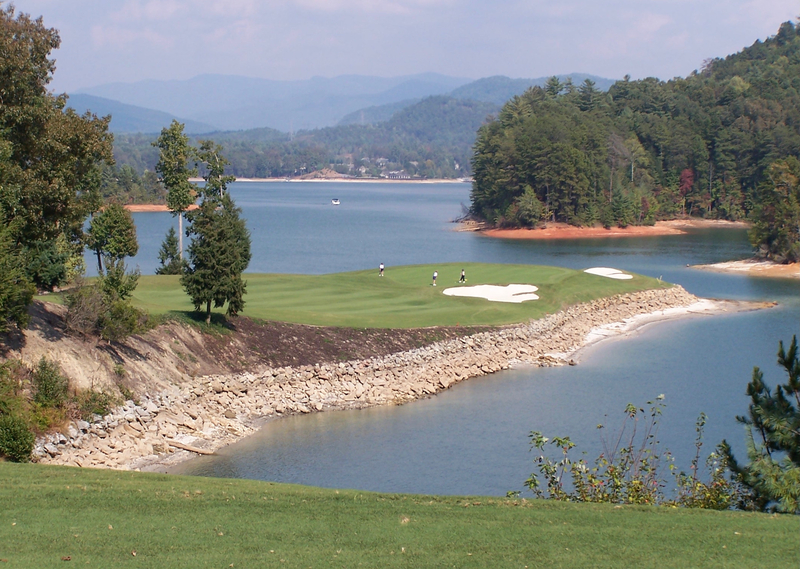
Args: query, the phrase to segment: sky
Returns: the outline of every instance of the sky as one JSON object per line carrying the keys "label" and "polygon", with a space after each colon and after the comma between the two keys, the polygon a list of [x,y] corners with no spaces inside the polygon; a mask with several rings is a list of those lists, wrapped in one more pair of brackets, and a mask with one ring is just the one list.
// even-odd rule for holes
{"label": "sky", "polygon": [[702,67],[704,59],[725,56],[775,34],[782,22],[800,18],[800,0],[261,0],[15,0],[17,11],[43,17],[45,25],[60,30],[61,48],[53,53],[58,65],[51,87],[55,92],[68,92],[112,82],[131,82],[149,79],[187,79],[206,72],[281,80],[295,80],[353,74],[389,77],[429,72],[474,79],[495,75],[530,78],[572,73],[587,73],[616,80],[627,74],[635,79],[652,76],[662,79],[685,76]]}

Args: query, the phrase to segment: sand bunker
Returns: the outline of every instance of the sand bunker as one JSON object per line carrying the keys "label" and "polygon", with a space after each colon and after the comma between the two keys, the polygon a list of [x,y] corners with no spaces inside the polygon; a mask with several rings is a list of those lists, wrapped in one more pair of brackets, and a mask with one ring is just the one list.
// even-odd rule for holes
{"label": "sand bunker", "polygon": [[602,267],[595,267],[584,270],[585,273],[596,275],[619,280],[628,280],[633,278],[633,276],[629,274],[624,273],[618,269]]}
{"label": "sand bunker", "polygon": [[442,293],[452,296],[483,298],[490,301],[500,302],[519,303],[530,300],[536,300],[540,297],[533,293],[539,289],[536,286],[524,284],[511,284],[506,286],[488,285],[482,285],[466,287],[457,287],[445,289]]}

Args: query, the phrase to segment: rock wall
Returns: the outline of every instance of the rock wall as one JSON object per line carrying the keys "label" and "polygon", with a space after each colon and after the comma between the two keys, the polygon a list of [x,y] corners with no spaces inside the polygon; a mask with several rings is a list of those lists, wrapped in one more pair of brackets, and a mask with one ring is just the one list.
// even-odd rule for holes
{"label": "rock wall", "polygon": [[40,462],[93,467],[155,469],[190,458],[193,452],[208,453],[252,433],[266,420],[293,414],[404,403],[432,395],[466,379],[495,372],[516,363],[548,366],[569,363],[563,358],[581,347],[592,329],[641,315],[694,304],[698,298],[677,287],[631,293],[576,305],[528,324],[502,328],[383,357],[344,363],[270,369],[260,373],[198,377],[189,385],[173,386],[153,395],[147,393],[138,404],[130,401],[106,417],[98,417],[91,423],[80,421],[70,424],[67,433],[50,435],[38,441],[35,453]]}

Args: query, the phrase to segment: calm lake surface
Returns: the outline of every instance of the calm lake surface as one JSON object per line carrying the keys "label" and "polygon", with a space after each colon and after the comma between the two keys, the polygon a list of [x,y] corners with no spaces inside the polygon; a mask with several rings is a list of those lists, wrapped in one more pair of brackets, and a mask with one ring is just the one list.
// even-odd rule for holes
{"label": "calm lake surface", "polygon": [[[532,469],[532,454],[527,450],[530,430],[570,437],[593,458],[602,448],[596,424],[606,424],[610,435],[618,431],[627,402],[641,405],[663,393],[667,404],[659,434],[662,446],[671,449],[682,468],[693,458],[694,423],[700,411],[709,415],[705,436],[709,450],[724,437],[742,454],[744,433],[733,417],[746,411],[745,387],[756,364],[762,368],[770,385],[785,380],[774,363],[779,339],[787,342],[800,331],[800,282],[697,271],[686,266],[747,257],[751,253],[744,230],[694,230],[689,235],[644,238],[529,242],[493,239],[454,231],[451,222],[469,202],[469,184],[432,184],[296,183],[234,183],[231,194],[242,209],[253,238],[252,272],[319,274],[392,265],[467,261],[556,265],[573,268],[609,266],[672,281],[703,297],[779,301],[775,309],[665,322],[647,326],[632,337],[600,343],[584,352],[577,367],[511,370],[468,381],[432,398],[401,406],[307,415],[271,421],[257,435],[220,451],[219,456],[194,459],[171,470],[176,473],[259,479],[327,487],[414,493],[504,495],[508,490],[519,490]],[[141,253],[132,261],[146,274],[155,271],[158,249],[169,226],[178,224],[169,214],[135,214]],[[340,198],[341,206],[331,206],[331,198]]]}

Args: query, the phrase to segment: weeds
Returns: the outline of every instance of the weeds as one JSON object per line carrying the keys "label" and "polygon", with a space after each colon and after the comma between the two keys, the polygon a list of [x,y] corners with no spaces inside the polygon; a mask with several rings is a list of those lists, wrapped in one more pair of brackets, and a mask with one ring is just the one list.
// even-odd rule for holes
{"label": "weeds", "polygon": [[[569,453],[576,445],[567,437],[547,438],[537,431],[530,433],[531,448],[541,452],[535,460],[537,472],[532,473],[523,485],[538,497],[563,501],[650,505],[668,505],[712,509],[727,509],[736,501],[741,489],[726,478],[727,469],[718,449],[704,462],[709,474],[708,481],[702,480],[699,473],[703,430],[706,418],[702,413],[697,422],[696,456],[692,462],[690,474],[675,471],[674,459],[668,450],[660,451],[657,435],[660,419],[664,406],[663,395],[648,403],[649,411],[628,403],[622,427],[613,439],[601,434],[603,451],[590,465],[585,459],[573,460]],[[667,499],[664,494],[666,483],[664,475],[667,471],[672,472],[678,487],[675,499]],[[545,455],[546,446],[554,446],[560,450],[558,460]],[[510,492],[508,496],[517,496],[520,492]],[[604,425],[598,425],[598,430],[604,431]]]}

